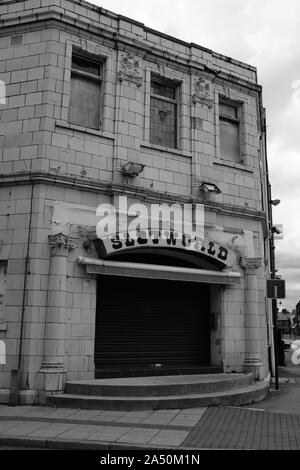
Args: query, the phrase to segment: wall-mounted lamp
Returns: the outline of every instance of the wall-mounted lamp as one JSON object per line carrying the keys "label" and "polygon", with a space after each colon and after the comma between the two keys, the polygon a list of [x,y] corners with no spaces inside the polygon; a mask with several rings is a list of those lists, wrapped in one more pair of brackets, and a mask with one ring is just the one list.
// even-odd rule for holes
{"label": "wall-mounted lamp", "polygon": [[275,234],[280,235],[282,232],[278,226],[273,226],[272,229],[272,233],[277,233]]}
{"label": "wall-mounted lamp", "polygon": [[282,202],[278,199],[274,199],[276,200],[271,200],[271,204],[274,206],[276,206],[280,204]]}
{"label": "wall-mounted lamp", "polygon": [[217,186],[213,183],[202,182],[199,187],[199,189],[205,193],[214,192],[218,194],[222,192]]}
{"label": "wall-mounted lamp", "polygon": [[122,166],[121,171],[122,175],[129,177],[135,177],[139,175],[143,170],[145,166],[145,165],[138,163],[132,162],[128,162]]}

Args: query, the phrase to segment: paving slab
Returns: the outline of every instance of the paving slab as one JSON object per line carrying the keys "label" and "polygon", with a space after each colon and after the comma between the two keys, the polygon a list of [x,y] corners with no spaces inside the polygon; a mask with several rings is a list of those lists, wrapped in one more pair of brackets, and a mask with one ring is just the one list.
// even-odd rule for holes
{"label": "paving slab", "polygon": [[153,415],[149,417],[142,421],[143,424],[163,425],[167,425],[174,419],[172,415],[165,415],[162,414],[158,415]]}
{"label": "paving slab", "polygon": [[41,422],[26,422],[20,425],[16,424],[16,426],[12,427],[4,433],[8,436],[25,436],[30,435],[36,431],[46,429],[44,428],[48,426],[47,423]]}
{"label": "paving slab", "polygon": [[185,440],[189,434],[189,431],[181,431],[165,430],[161,430],[149,443],[150,445],[154,445],[167,446],[176,448],[180,446]]}
{"label": "paving slab", "polygon": [[101,431],[101,427],[100,427],[93,425],[78,425],[60,434],[60,439],[79,440],[86,439],[90,436],[96,432],[97,432]]}
{"label": "paving slab", "polygon": [[119,438],[117,442],[129,443],[134,444],[146,444],[150,442],[160,431],[159,429],[150,429],[138,428],[134,428],[129,431]]}
{"label": "paving slab", "polygon": [[106,441],[116,441],[130,430],[130,427],[121,427],[114,426],[116,427],[108,426],[102,426],[101,429],[89,436],[89,440]]}
{"label": "paving slab", "polygon": [[125,414],[116,420],[116,422],[119,422],[140,423],[147,419],[148,418],[153,415],[153,411],[152,410],[150,411],[145,411],[135,412],[133,411],[125,413]]}
{"label": "paving slab", "polygon": [[74,424],[60,423],[48,424],[50,423],[45,423],[44,427],[41,428],[36,431],[26,434],[31,437],[47,438],[56,437],[63,433],[64,432],[73,428],[74,428]]}
{"label": "paving slab", "polygon": [[0,421],[0,434],[12,428],[20,427],[22,425],[26,423],[23,421],[12,421],[6,420],[8,421]]}

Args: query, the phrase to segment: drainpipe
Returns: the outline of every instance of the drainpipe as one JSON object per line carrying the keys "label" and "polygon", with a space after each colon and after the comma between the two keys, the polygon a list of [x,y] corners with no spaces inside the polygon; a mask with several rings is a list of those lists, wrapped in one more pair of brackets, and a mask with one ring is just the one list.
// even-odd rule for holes
{"label": "drainpipe", "polygon": [[11,378],[9,398],[9,406],[17,406],[19,403],[19,396],[21,377],[22,350],[24,330],[26,301],[27,287],[27,279],[29,262],[30,258],[29,259],[30,242],[32,223],[33,201],[33,196],[34,182],[30,177],[31,187],[30,207],[29,220],[28,233],[26,254],[25,261],[24,280],[23,287],[22,306],[20,324],[20,334],[19,343],[18,360],[17,369],[11,369]]}
{"label": "drainpipe", "polygon": [[[269,175],[267,157],[265,160],[266,167],[267,187],[267,197],[268,199],[267,204],[269,227],[270,234],[269,243],[270,261],[270,265],[271,279],[276,279],[275,256],[275,248],[273,228],[272,205],[271,185],[269,181]],[[278,365],[278,340],[277,317],[277,300],[272,298],[272,311],[273,333],[274,366],[275,390],[279,390]],[[267,148],[266,137],[266,130],[264,124],[263,135],[263,141],[265,157],[267,155],[266,146]]]}

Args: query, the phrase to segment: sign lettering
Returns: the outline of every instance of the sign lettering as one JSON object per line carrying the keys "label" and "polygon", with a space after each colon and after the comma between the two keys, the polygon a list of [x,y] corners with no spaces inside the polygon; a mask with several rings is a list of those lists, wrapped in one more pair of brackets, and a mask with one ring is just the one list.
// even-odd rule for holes
{"label": "sign lettering", "polygon": [[120,234],[116,234],[112,237],[102,239],[103,255],[106,256],[116,252],[131,249],[135,249],[139,247],[161,247],[173,249],[181,249],[202,254],[217,260],[226,265],[231,266],[234,264],[235,258],[235,253],[225,247],[220,245],[216,242],[211,240],[202,240],[197,238],[193,238],[188,234],[181,233],[173,231],[153,231],[147,230],[137,231],[136,236],[132,237],[127,233]]}

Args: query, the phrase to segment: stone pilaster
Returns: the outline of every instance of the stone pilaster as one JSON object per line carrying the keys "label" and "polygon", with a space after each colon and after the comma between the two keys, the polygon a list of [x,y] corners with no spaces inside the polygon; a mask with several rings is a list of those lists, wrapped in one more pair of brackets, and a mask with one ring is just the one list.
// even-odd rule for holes
{"label": "stone pilaster", "polygon": [[67,258],[70,250],[74,247],[72,242],[69,237],[61,233],[49,236],[49,242],[51,249],[51,259],[48,292],[48,299],[46,317],[46,325],[44,349],[44,360],[39,374],[38,383],[39,390],[50,393],[58,393],[63,391],[65,375],[64,360],[65,350],[64,343],[65,310],[66,300],[67,278]]}
{"label": "stone pilaster", "polygon": [[245,371],[253,372],[255,380],[258,380],[262,379],[261,374],[263,363],[261,359],[260,336],[260,328],[257,293],[257,278],[256,274],[258,269],[262,266],[262,262],[261,258],[241,258],[240,263],[245,270],[246,291],[245,296],[246,311],[245,332],[245,354],[246,352],[244,367]]}

